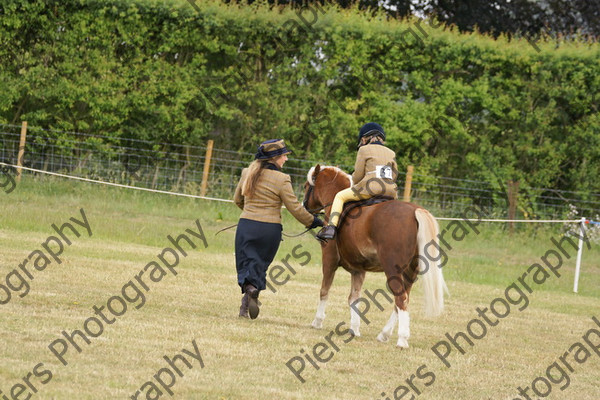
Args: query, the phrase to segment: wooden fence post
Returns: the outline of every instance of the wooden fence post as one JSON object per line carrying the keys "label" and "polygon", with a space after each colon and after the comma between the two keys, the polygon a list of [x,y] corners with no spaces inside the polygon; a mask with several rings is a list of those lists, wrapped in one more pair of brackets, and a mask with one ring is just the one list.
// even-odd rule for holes
{"label": "wooden fence post", "polygon": [[412,165],[408,165],[407,170],[407,172],[405,180],[404,193],[403,200],[406,202],[410,202],[411,192],[412,179],[413,169],[414,169]]}
{"label": "wooden fence post", "polygon": [[22,124],[20,136],[20,142],[18,152],[17,164],[16,175],[16,180],[18,184],[21,178],[22,166],[22,162],[24,155],[26,141],[27,127],[27,121],[23,121]]}
{"label": "wooden fence post", "polygon": [[[518,196],[519,185],[519,181],[508,181],[508,198],[509,202],[508,217],[509,220],[514,220],[516,217],[516,211]],[[514,229],[514,223],[509,221],[509,228],[511,234]]]}
{"label": "wooden fence post", "polygon": [[201,196],[205,196],[206,194],[207,187],[211,160],[214,141],[209,139],[206,152],[203,172],[203,176],[201,186]]}

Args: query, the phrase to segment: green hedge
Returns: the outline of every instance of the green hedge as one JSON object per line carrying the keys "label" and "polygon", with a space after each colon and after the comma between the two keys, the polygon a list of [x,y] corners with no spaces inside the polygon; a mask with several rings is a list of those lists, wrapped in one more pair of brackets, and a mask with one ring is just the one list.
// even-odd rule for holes
{"label": "green hedge", "polygon": [[295,156],[344,164],[353,164],[357,130],[362,123],[373,120],[385,126],[390,144],[396,151],[401,168],[413,163],[420,173],[501,182],[520,180],[522,186],[600,192],[600,116],[597,109],[600,90],[600,45],[582,43],[537,43],[535,48],[525,41],[496,40],[477,34],[457,34],[453,29],[416,20],[394,21],[379,15],[367,16],[356,10],[270,8],[266,5],[225,5],[218,1],[94,0],[35,1],[5,0],[0,7],[0,123],[16,123],[26,119],[32,126],[182,144],[201,145],[213,138],[217,147],[251,152],[260,140],[282,136],[294,147]]}

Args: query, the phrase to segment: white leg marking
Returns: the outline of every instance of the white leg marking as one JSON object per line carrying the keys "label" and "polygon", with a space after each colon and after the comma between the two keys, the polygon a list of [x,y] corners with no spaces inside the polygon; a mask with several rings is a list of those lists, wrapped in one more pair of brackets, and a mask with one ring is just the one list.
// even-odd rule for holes
{"label": "white leg marking", "polygon": [[398,320],[398,314],[396,310],[396,306],[394,304],[394,308],[392,312],[388,321],[382,330],[377,336],[377,340],[381,342],[388,342],[389,339],[393,332],[395,326]]}
{"label": "white leg marking", "polygon": [[410,329],[409,325],[410,321],[408,311],[403,311],[398,308],[398,339],[397,346],[403,348],[408,348],[408,339],[410,335]]}
{"label": "white leg marking", "polygon": [[360,317],[358,313],[353,309],[355,308],[350,307],[351,313],[350,328],[350,332],[353,336],[360,337]]}
{"label": "white leg marking", "polygon": [[319,303],[315,317],[312,323],[312,327],[316,329],[321,329],[323,325],[323,322],[325,318],[325,310],[327,302],[327,299],[322,299]]}

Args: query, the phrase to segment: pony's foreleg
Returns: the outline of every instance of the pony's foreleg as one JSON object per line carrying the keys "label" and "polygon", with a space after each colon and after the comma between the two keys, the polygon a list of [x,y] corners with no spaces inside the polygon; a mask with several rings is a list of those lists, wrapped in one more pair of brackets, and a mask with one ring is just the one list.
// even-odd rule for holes
{"label": "pony's foreleg", "polygon": [[325,311],[327,303],[327,296],[323,297],[320,298],[319,305],[318,305],[315,317],[311,324],[312,327],[316,329],[321,329],[323,325],[323,322],[326,316]]}
{"label": "pony's foreleg", "polygon": [[351,275],[351,291],[348,300],[350,307],[351,312],[350,327],[350,333],[354,336],[360,336],[360,316],[352,305],[360,296],[362,287],[364,281],[365,275],[365,271],[361,271],[357,272],[353,272]]}
{"label": "pony's foreleg", "polygon": [[321,329],[325,318],[325,311],[328,297],[328,293],[332,284],[335,274],[337,267],[334,263],[326,261],[324,256],[323,265],[323,275],[321,287],[320,292],[320,299],[316,314],[314,320],[312,321],[311,326],[316,329]]}

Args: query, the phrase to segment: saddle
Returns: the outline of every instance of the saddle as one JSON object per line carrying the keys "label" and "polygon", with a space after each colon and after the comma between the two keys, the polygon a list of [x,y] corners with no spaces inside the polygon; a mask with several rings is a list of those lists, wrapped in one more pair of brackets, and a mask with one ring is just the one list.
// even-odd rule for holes
{"label": "saddle", "polygon": [[338,229],[341,227],[345,220],[345,217],[354,209],[358,207],[364,207],[382,203],[387,201],[394,200],[394,198],[389,196],[375,196],[368,199],[356,201],[350,201],[344,204],[344,207],[340,216],[338,225]]}

